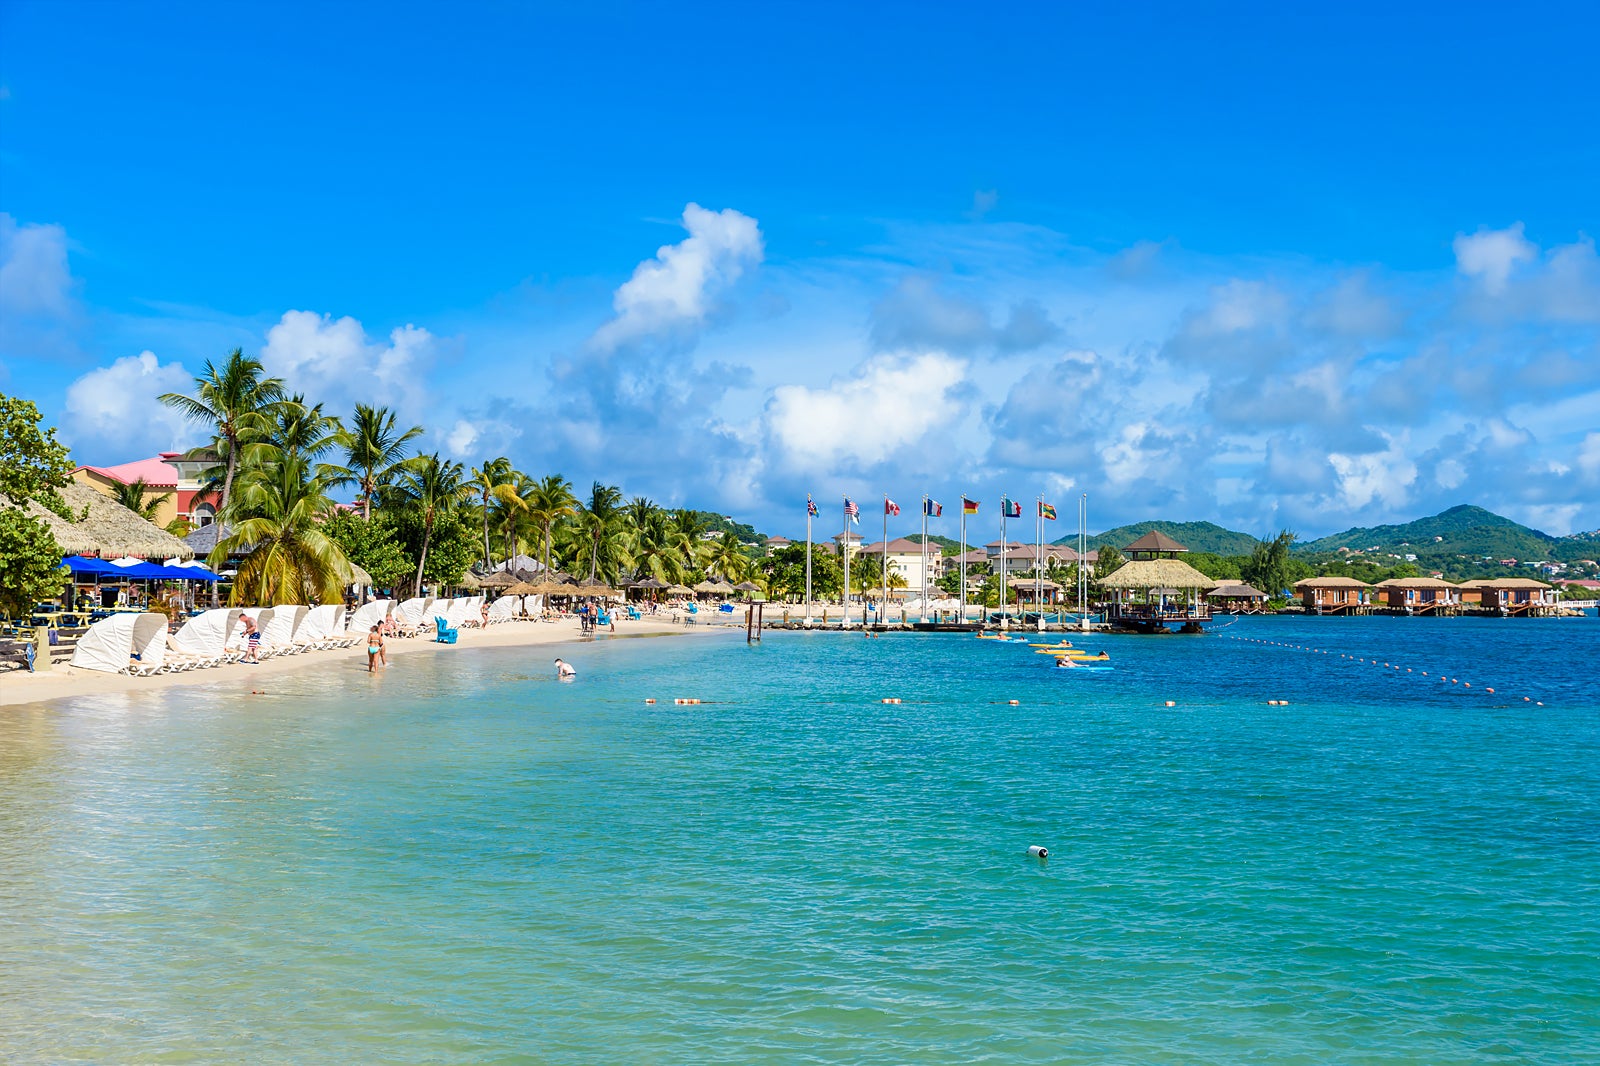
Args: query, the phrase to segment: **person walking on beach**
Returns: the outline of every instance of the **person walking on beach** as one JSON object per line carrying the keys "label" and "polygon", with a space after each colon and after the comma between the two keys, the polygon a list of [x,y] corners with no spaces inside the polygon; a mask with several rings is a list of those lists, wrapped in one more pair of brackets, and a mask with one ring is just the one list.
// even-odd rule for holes
{"label": "person walking on beach", "polygon": [[252,619],[245,615],[241,615],[241,621],[245,628],[245,634],[247,649],[247,654],[244,661],[253,664],[259,664],[259,649],[261,641],[261,632]]}
{"label": "person walking on beach", "polygon": [[384,639],[379,625],[373,625],[369,631],[367,646],[368,660],[368,673],[375,673],[380,657],[384,655]]}

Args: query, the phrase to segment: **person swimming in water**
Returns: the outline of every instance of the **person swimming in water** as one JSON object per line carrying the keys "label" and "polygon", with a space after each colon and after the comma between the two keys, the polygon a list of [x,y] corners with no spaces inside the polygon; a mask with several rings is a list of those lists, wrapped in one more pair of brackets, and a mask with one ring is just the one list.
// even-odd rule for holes
{"label": "person swimming in water", "polygon": [[560,658],[555,658],[555,665],[558,679],[566,680],[575,678],[576,674],[575,668]]}

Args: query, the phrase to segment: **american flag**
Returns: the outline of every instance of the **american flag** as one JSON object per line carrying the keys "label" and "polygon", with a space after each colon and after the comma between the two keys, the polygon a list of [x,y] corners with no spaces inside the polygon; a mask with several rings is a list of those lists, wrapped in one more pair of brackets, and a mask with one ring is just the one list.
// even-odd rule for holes
{"label": "american flag", "polygon": [[854,523],[859,523],[859,507],[854,501],[847,497],[844,500],[844,514]]}
{"label": "american flag", "polygon": [[885,496],[885,515],[896,516],[900,515],[900,509],[899,505]]}
{"label": "american flag", "polygon": [[817,516],[819,513],[818,509],[812,498],[808,494],[807,505],[807,513],[811,516]]}

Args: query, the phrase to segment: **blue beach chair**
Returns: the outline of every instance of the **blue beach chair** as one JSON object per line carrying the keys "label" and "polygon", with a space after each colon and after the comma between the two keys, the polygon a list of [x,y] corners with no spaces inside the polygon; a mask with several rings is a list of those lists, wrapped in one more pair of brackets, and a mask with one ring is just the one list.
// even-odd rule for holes
{"label": "blue beach chair", "polygon": [[448,626],[446,619],[441,616],[436,616],[436,633],[435,642],[456,645],[458,637],[458,629]]}

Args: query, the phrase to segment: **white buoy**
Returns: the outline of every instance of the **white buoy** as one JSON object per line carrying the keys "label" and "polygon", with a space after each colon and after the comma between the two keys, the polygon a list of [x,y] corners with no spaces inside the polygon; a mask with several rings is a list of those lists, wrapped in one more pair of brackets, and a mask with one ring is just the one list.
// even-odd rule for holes
{"label": "white buoy", "polygon": [[1028,849],[1029,855],[1035,857],[1043,859],[1048,857],[1048,849],[1042,846],[1032,845]]}

